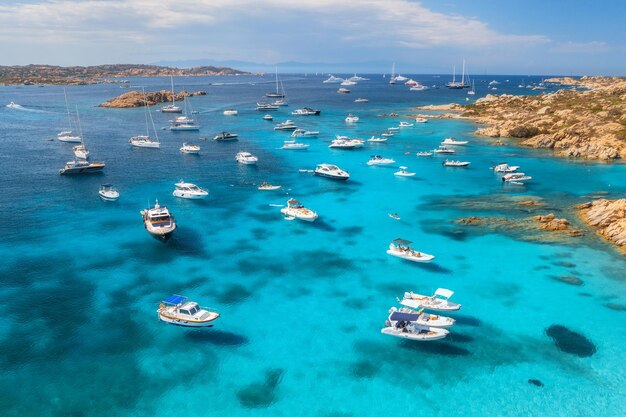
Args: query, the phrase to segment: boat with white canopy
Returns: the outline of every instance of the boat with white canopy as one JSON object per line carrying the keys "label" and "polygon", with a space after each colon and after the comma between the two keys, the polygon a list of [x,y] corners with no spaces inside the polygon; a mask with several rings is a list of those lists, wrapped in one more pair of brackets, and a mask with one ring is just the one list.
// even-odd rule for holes
{"label": "boat with white canopy", "polygon": [[110,184],[102,184],[99,189],[98,193],[101,199],[107,201],[116,201],[119,197],[120,195],[118,191]]}
{"label": "boat with white canopy", "polygon": [[495,171],[493,172],[500,173],[510,173],[515,172],[521,167],[519,166],[511,166],[506,163],[501,163],[491,168]]}

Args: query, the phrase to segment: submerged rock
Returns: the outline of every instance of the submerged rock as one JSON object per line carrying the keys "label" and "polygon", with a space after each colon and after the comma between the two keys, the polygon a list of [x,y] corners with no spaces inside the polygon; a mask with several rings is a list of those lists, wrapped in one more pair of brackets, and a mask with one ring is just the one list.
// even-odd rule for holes
{"label": "submerged rock", "polygon": [[577,277],[573,276],[551,276],[551,278],[557,281],[563,282],[571,285],[580,286],[584,284],[583,280]]}
{"label": "submerged rock", "polygon": [[592,342],[583,335],[573,331],[562,325],[553,325],[546,329],[546,334],[554,340],[556,346],[560,351],[582,357],[589,357],[596,353],[596,347]]}
{"label": "submerged rock", "polygon": [[622,304],[612,303],[608,303],[604,305],[610,309],[616,311],[626,311],[626,305]]}
{"label": "submerged rock", "polygon": [[539,387],[543,387],[544,385],[540,380],[536,379],[529,379],[528,382],[529,383],[532,385]]}
{"label": "submerged rock", "polygon": [[276,391],[281,379],[283,371],[282,369],[272,369],[267,371],[263,382],[258,383],[253,383],[243,388],[237,392],[237,396],[240,402],[244,407],[251,408],[263,408],[268,407],[276,401]]}

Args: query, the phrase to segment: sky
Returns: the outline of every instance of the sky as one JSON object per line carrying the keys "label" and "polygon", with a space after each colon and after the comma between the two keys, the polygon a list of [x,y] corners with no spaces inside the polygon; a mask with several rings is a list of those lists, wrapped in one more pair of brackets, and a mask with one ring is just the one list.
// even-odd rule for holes
{"label": "sky", "polygon": [[509,1],[501,0],[139,0],[0,0],[0,65],[46,64],[61,65],[89,65],[123,63],[143,64],[160,62],[179,63],[227,64],[234,61],[272,65],[289,61],[310,64],[310,71],[331,71],[336,68],[364,72],[389,72],[393,61],[399,73],[449,73],[465,59],[470,74],[495,74],[626,75],[626,1],[538,0]]}

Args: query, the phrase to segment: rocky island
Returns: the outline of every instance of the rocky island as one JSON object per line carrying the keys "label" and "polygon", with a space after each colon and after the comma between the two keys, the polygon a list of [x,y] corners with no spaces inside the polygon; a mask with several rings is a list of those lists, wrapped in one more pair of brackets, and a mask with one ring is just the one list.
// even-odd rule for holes
{"label": "rocky island", "polygon": [[582,220],[588,225],[596,229],[597,233],[601,236],[619,247],[622,251],[626,252],[626,199],[608,200],[610,199],[599,199],[594,201],[578,205],[576,207]]}
{"label": "rocky island", "polygon": [[204,95],[208,94],[204,91],[199,91],[190,93],[186,91],[182,91],[173,95],[172,91],[164,90],[156,92],[148,92],[144,94],[143,92],[133,91],[125,93],[117,97],[111,99],[106,102],[99,105],[99,107],[116,108],[130,108],[143,107],[146,103],[151,106],[161,103],[170,102],[172,101],[172,95],[175,101],[183,100],[186,97]]}
{"label": "rocky island", "polygon": [[112,65],[82,66],[63,67],[48,65],[0,66],[0,83],[7,85],[23,84],[27,85],[38,84],[73,85],[79,85],[112,82],[120,82],[116,78],[137,77],[182,76],[245,75],[249,73],[226,67],[204,66],[189,68],[180,68],[151,65],[116,64]]}

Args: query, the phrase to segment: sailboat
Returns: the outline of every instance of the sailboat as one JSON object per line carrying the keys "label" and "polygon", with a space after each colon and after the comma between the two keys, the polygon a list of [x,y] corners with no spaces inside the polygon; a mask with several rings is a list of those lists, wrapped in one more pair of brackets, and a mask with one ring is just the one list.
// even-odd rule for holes
{"label": "sailboat", "polygon": [[68,124],[69,130],[61,131],[63,132],[58,133],[57,138],[59,141],[66,142],[77,143],[81,143],[82,139],[81,137],[74,134],[72,130],[72,122],[66,91],[64,87],[64,95],[68,118]]}
{"label": "sailboat", "polygon": [[463,60],[463,63],[462,78],[460,82],[457,82],[455,76],[455,66],[453,69],[453,79],[452,81],[447,83],[446,87],[450,89],[458,89],[469,88],[470,86],[465,80],[465,60]]}
{"label": "sailboat", "polygon": [[[129,139],[129,143],[134,147],[153,148],[160,148],[160,144],[152,116],[149,110],[149,106],[145,92],[145,88],[143,90],[145,110],[146,135],[141,135],[133,136]],[[151,122],[155,137],[155,141],[151,139],[149,133],[148,116]]]}
{"label": "sailboat", "polygon": [[471,90],[466,93],[469,95],[473,95],[477,94],[475,92],[475,84],[473,80],[472,82],[472,86]]}
{"label": "sailboat", "polygon": [[271,98],[284,98],[285,96],[283,91],[282,94],[279,90],[279,81],[277,67],[276,68],[276,92],[274,93],[275,92],[266,93],[265,96]]}
{"label": "sailboat", "polygon": [[[58,171],[61,175],[101,172],[106,165],[102,162],[90,162],[86,159],[89,153],[83,142],[83,138],[82,129],[79,118],[78,109],[76,109],[77,117],[77,122],[81,139],[81,145],[74,146],[75,160],[67,162],[65,166]],[[77,148],[81,148],[86,153],[85,158],[78,157]]]}
{"label": "sailboat", "polygon": [[170,130],[175,131],[196,131],[200,129],[200,125],[196,124],[194,119],[188,116],[189,113],[188,110],[189,105],[187,97],[184,97],[184,107],[185,111],[183,116],[176,117],[175,120],[171,121]]}
{"label": "sailboat", "polygon": [[179,107],[175,105],[175,96],[173,80],[173,76],[171,76],[172,101],[172,105],[167,105],[162,107],[161,110],[163,113],[182,113],[182,109]]}
{"label": "sailboat", "polygon": [[391,74],[390,75],[389,84],[396,84],[395,73],[395,63],[393,63],[392,66]]}

